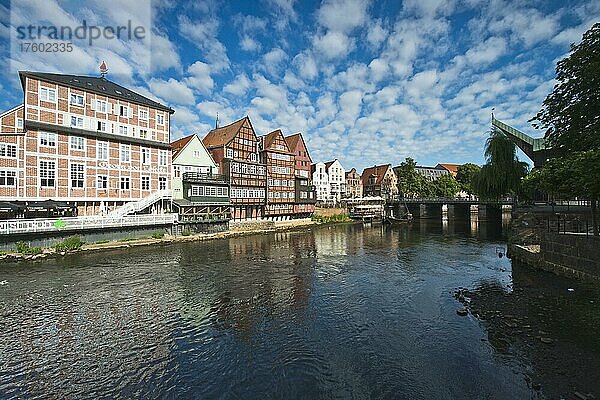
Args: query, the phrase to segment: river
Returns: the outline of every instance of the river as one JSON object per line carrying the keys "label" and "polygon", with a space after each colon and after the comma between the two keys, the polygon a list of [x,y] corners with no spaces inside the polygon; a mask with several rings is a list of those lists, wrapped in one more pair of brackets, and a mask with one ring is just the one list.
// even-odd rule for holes
{"label": "river", "polygon": [[[462,318],[455,311],[462,306],[453,295],[458,287],[479,290],[490,286],[507,296],[514,290],[510,260],[497,254],[506,248],[499,225],[415,223],[412,227],[393,227],[350,225],[323,226],[302,230],[98,253],[83,253],[28,263],[0,265],[0,398],[61,398],[326,399],[514,399],[543,397],[543,388],[536,387],[529,355],[500,348],[489,337],[495,328],[471,314]],[[596,346],[596,341],[581,346]]]}

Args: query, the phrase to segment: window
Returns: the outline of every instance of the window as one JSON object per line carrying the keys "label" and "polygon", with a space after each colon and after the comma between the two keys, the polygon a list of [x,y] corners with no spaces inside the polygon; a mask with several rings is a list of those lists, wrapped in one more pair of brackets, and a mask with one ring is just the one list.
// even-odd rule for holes
{"label": "window", "polygon": [[15,158],[17,157],[17,146],[12,144],[2,143],[0,143],[0,157]]}
{"label": "window", "polygon": [[140,109],[139,112],[139,118],[143,120],[147,120],[148,118],[148,112],[149,111]]}
{"label": "window", "polygon": [[180,166],[174,166],[173,169],[174,173],[174,177],[180,177],[181,175],[181,173]]}
{"label": "window", "polygon": [[164,114],[158,113],[157,113],[156,117],[156,121],[158,125],[164,125]]}
{"label": "window", "polygon": [[108,160],[108,142],[97,142],[97,158],[100,160]]}
{"label": "window", "polygon": [[130,188],[130,177],[120,177],[120,189],[123,190],[129,190]]}
{"label": "window", "polygon": [[107,176],[99,175],[97,177],[97,188],[100,189],[107,189],[108,187],[108,178]]}
{"label": "window", "polygon": [[21,118],[16,118],[16,125],[17,129],[23,129],[23,119]]}
{"label": "window", "polygon": [[226,157],[229,158],[233,158],[233,150],[231,149],[226,149]]}
{"label": "window", "polygon": [[50,89],[45,87],[41,87],[40,90],[40,101],[56,102],[56,90],[54,89]]}
{"label": "window", "polygon": [[83,137],[71,136],[70,139],[70,146],[71,150],[85,150],[85,140]]}
{"label": "window", "polygon": [[0,172],[0,186],[15,186],[16,184],[16,171],[9,171],[3,170],[1,171]]}
{"label": "window", "polygon": [[167,152],[163,150],[160,150],[159,153],[159,166],[166,166],[167,164]]}
{"label": "window", "polygon": [[74,127],[82,128],[83,126],[83,117],[71,116],[71,126]]}
{"label": "window", "polygon": [[123,125],[119,125],[119,134],[123,135],[127,135],[128,133],[128,127]]}
{"label": "window", "polygon": [[131,158],[131,150],[129,145],[121,144],[120,147],[120,161],[123,162],[130,162]]}
{"label": "window", "polygon": [[140,128],[139,133],[140,138],[144,138],[144,139],[148,137],[147,130],[143,129],[141,129]]}
{"label": "window", "polygon": [[200,154],[201,154],[199,150],[194,150],[193,153],[193,157],[198,158],[200,158]]}
{"label": "window", "polygon": [[121,105],[119,107],[119,116],[125,117],[129,117],[129,107]]}
{"label": "window", "polygon": [[40,146],[55,147],[56,147],[56,134],[52,132],[40,132]]}
{"label": "window", "polygon": [[150,190],[150,177],[148,176],[142,176],[141,179],[141,190],[145,190],[146,191]]}
{"label": "window", "polygon": [[108,112],[108,106],[106,101],[102,101],[98,100],[97,102],[96,100],[96,110],[97,112],[106,113]]}
{"label": "window", "polygon": [[41,160],[39,164],[39,168],[40,184],[41,187],[54,187],[56,178],[56,161],[47,161]]}
{"label": "window", "polygon": [[102,121],[98,121],[97,124],[97,130],[102,132],[106,132],[107,131],[107,127],[106,122]]}
{"label": "window", "polygon": [[150,149],[146,148],[141,148],[141,163],[145,165],[146,165],[150,164],[151,160],[150,155]]}
{"label": "window", "polygon": [[84,165],[82,164],[76,164],[74,163],[70,165],[70,177],[71,187],[74,188],[83,188],[84,186]]}
{"label": "window", "polygon": [[257,155],[254,153],[252,153],[251,156],[251,161],[256,162],[257,160]]}
{"label": "window", "polygon": [[84,99],[83,95],[73,94],[73,92],[70,96],[70,103],[73,105],[79,106],[83,106],[84,104]]}
{"label": "window", "polygon": [[166,177],[159,177],[159,190],[165,190],[166,188]]}

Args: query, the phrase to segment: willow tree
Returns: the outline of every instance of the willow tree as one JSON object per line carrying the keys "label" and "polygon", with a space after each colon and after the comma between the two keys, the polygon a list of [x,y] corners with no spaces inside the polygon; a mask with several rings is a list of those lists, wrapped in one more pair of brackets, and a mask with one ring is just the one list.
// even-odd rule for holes
{"label": "willow tree", "polygon": [[485,149],[486,164],[481,169],[477,175],[473,178],[473,188],[479,197],[489,199],[497,199],[503,196],[515,195],[520,185],[522,178],[528,173],[528,164],[519,160],[516,153],[516,146],[508,137],[498,131],[492,131],[486,142]]}

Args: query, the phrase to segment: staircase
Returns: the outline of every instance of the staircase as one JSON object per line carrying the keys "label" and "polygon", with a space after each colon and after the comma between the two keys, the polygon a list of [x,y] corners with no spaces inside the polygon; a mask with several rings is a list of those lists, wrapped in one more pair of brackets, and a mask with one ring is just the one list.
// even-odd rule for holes
{"label": "staircase", "polygon": [[137,201],[129,202],[115,209],[108,213],[108,216],[123,216],[136,213],[141,211],[151,206],[157,202],[164,199],[172,199],[172,194],[171,190],[160,190],[154,192],[147,196]]}

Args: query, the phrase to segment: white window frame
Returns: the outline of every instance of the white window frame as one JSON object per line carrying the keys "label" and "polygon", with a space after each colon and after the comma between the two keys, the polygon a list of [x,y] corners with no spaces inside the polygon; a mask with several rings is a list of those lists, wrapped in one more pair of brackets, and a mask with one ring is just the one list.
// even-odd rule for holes
{"label": "white window frame", "polygon": [[[141,185],[140,187],[142,191],[150,191],[151,189],[151,183],[150,176],[141,176],[140,181],[141,181]],[[145,181],[147,183],[147,187],[145,189],[144,185]]]}
{"label": "white window frame", "polygon": [[119,105],[119,115],[120,117],[129,118],[130,114],[129,110],[130,108],[129,106],[123,105]]}
{"label": "white window frame", "polygon": [[[108,176],[106,175],[97,175],[96,178],[96,188],[99,190],[108,190],[109,185],[108,182]],[[100,185],[102,182],[103,186]],[[105,179],[100,179],[103,178]]]}
{"label": "white window frame", "polygon": [[72,115],[70,118],[70,126],[73,127],[79,128],[83,128],[84,120],[83,122],[83,117]]}
{"label": "white window frame", "polygon": [[165,126],[165,117],[163,113],[158,113],[157,111],[156,116],[156,121],[157,125]]}
{"label": "white window frame", "polygon": [[97,129],[97,131],[102,132],[107,132],[108,128],[108,123],[105,121],[98,120],[96,125]]}
{"label": "white window frame", "polygon": [[[140,151],[140,163],[143,165],[150,165],[151,163],[151,152],[150,148],[142,147]],[[147,154],[147,157],[144,155]]]}
{"label": "white window frame", "polygon": [[165,177],[159,177],[158,180],[159,186],[159,190],[166,190],[167,188],[167,178]]}
{"label": "white window frame", "polygon": [[86,141],[84,137],[76,136],[70,136],[69,139],[69,146],[70,150],[83,151],[87,150],[86,149]]}
{"label": "white window frame", "polygon": [[[126,144],[120,144],[119,160],[123,163],[130,163],[131,161],[131,146]],[[125,159],[124,160],[124,155],[126,155]]]}
{"label": "white window frame", "polygon": [[24,123],[23,118],[16,117],[16,128],[19,129],[23,129]]}
{"label": "white window frame", "polygon": [[[17,158],[18,152],[18,148],[16,144],[0,142],[0,157],[5,158],[10,158],[12,159]],[[12,154],[14,150],[14,156],[10,155]]]}
{"label": "white window frame", "polygon": [[85,106],[85,99],[83,95],[78,94],[74,93],[70,93],[69,103],[76,106],[83,107]]}
{"label": "white window frame", "polygon": [[159,166],[166,166],[168,165],[168,161],[167,152],[164,150],[159,150]]}
{"label": "white window frame", "polygon": [[[121,176],[119,180],[119,189],[123,191],[127,190],[131,190],[131,177],[129,176]],[[126,188],[123,187],[125,182],[126,183],[127,183]]]}
{"label": "white window frame", "polygon": [[[0,187],[16,187],[17,185],[17,172],[16,170],[8,169],[2,169],[4,170],[0,170]],[[12,179],[10,178],[14,179],[12,184],[8,184],[8,179]]]}
{"label": "white window frame", "polygon": [[139,136],[140,138],[144,138],[144,139],[148,138],[148,130],[146,129],[141,129],[140,127],[139,132]]}
{"label": "white window frame", "polygon": [[[47,147],[56,148],[57,144],[57,136],[55,132],[51,132],[41,131],[39,133],[39,146],[43,147]],[[46,141],[46,144],[43,143],[43,141]]]}
{"label": "white window frame", "polygon": [[109,158],[109,143],[104,141],[98,141],[97,144],[97,159],[107,161]]}
{"label": "white window frame", "polygon": [[56,89],[40,86],[39,91],[39,97],[40,101],[55,103],[57,102],[57,95],[56,97],[57,92]]}
{"label": "white window frame", "polygon": [[147,109],[145,109],[139,108],[138,113],[138,115],[139,119],[147,121],[149,117],[149,113]]}
{"label": "white window frame", "polygon": [[108,102],[103,100],[96,100],[96,112],[107,114],[109,109],[108,104]]}
{"label": "white window frame", "polygon": [[118,132],[120,135],[127,136],[129,131],[128,126],[124,125],[119,125],[118,128]]}
{"label": "white window frame", "polygon": [[[56,168],[57,164],[56,160],[39,160],[38,165],[39,187],[51,188],[55,188],[57,184],[57,170]],[[47,168],[46,173],[44,178],[42,171],[42,163],[46,163],[47,165],[53,164],[53,169]],[[42,181],[44,179],[53,181],[53,185],[42,185]]]}
{"label": "white window frame", "polygon": [[[85,163],[70,163],[69,168],[69,187],[73,189],[85,189]],[[73,185],[74,180],[75,181],[81,182],[81,186],[77,185]],[[74,171],[73,167],[81,167]],[[81,180],[78,175],[81,174]],[[73,174],[75,171],[75,179]]]}

